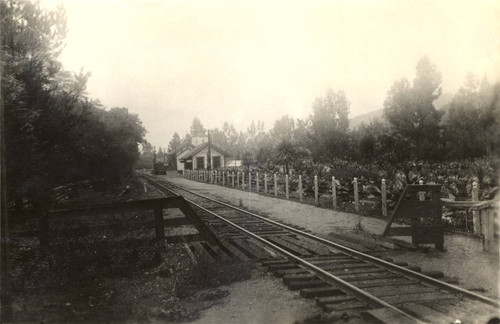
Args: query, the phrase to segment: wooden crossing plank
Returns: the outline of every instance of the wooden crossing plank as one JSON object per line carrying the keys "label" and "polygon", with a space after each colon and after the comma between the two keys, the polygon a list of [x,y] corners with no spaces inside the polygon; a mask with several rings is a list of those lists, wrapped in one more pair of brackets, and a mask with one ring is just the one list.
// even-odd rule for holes
{"label": "wooden crossing plank", "polygon": [[454,299],[455,297],[449,294],[445,294],[441,292],[425,292],[421,293],[402,295],[383,296],[379,297],[390,304],[397,305],[406,303],[434,301],[435,300],[439,301],[447,299]]}
{"label": "wooden crossing plank", "polygon": [[308,288],[302,289],[300,291],[300,295],[305,298],[321,297],[332,296],[343,295],[346,293],[344,292],[338,288],[330,285],[329,287]]}
{"label": "wooden crossing plank", "polygon": [[304,238],[300,238],[300,239],[290,236],[286,235],[281,237],[280,238],[285,241],[289,242],[296,245],[303,246],[309,250],[314,252],[318,254],[328,254],[330,251],[327,247],[321,244],[314,242],[308,240]]}
{"label": "wooden crossing plank", "polygon": [[216,254],[218,259],[223,262],[226,262],[231,260],[231,257],[218,246],[216,245],[208,245],[208,243],[204,242],[201,244],[207,244],[211,250],[212,249]]}
{"label": "wooden crossing plank", "polygon": [[325,264],[321,265],[321,268],[328,271],[337,270],[342,270],[345,272],[350,272],[356,269],[363,269],[367,268],[369,269],[373,268],[376,269],[380,269],[376,267],[375,268],[372,264],[364,263],[347,263],[343,264],[327,263],[329,264]]}
{"label": "wooden crossing plank", "polygon": [[416,280],[412,280],[405,278],[395,277],[391,277],[393,278],[387,278],[367,280],[351,281],[350,283],[360,288],[379,287],[383,286],[400,285],[409,285],[416,284],[419,282]]}
{"label": "wooden crossing plank", "polygon": [[264,253],[260,250],[249,245],[247,241],[242,239],[233,239],[233,242],[241,247],[247,251],[257,259],[264,259],[269,257],[269,254],[265,253]]}
{"label": "wooden crossing plank", "polygon": [[267,256],[263,259],[275,258],[278,258],[280,255],[276,252],[273,251],[268,247],[264,245],[258,241],[251,239],[245,238],[246,243],[251,246],[251,247],[260,251]]}
{"label": "wooden crossing plank", "polygon": [[338,266],[358,264],[368,264],[363,261],[352,258],[346,258],[344,259],[335,259],[331,260],[327,259],[324,260],[310,261],[310,263],[320,266],[326,266],[330,265],[332,266],[336,265]]}
{"label": "wooden crossing plank", "polygon": [[306,256],[302,258],[310,262],[328,260],[333,260],[340,261],[347,260],[351,260],[355,259],[353,257],[342,254],[333,254],[335,253],[323,255]]}
{"label": "wooden crossing plank", "polygon": [[305,274],[310,273],[308,270],[301,268],[297,269],[292,269],[278,270],[274,272],[275,275],[279,277],[286,276],[284,275],[301,274]]}
{"label": "wooden crossing plank", "polygon": [[392,278],[400,278],[400,276],[389,272],[390,271],[376,271],[374,272],[353,273],[343,274],[338,274],[339,277],[346,281],[350,282],[354,281],[367,280],[381,279]]}
{"label": "wooden crossing plank", "polygon": [[225,240],[221,240],[221,244],[234,256],[242,261],[250,261],[250,257],[249,257],[243,253],[235,247],[230,244],[226,241]]}
{"label": "wooden crossing plank", "polygon": [[329,272],[342,278],[343,277],[347,275],[354,275],[358,276],[361,274],[382,273],[387,273],[387,270],[380,268],[373,267],[369,268],[365,268],[347,269],[349,271],[345,271],[345,269],[335,270],[333,270],[329,271]]}
{"label": "wooden crossing plank", "polygon": [[[356,281],[364,283],[364,282],[368,283],[371,281],[393,279],[398,279],[401,277],[388,273],[365,273],[361,274],[353,275],[350,274],[345,276],[337,275],[344,280],[350,282],[355,285]],[[309,273],[303,273],[301,274],[292,274],[284,275],[282,279],[285,284],[292,281],[297,280],[310,280],[317,279],[316,275]],[[359,280],[362,279],[362,281]]]}
{"label": "wooden crossing plank", "polygon": [[329,284],[322,280],[318,279],[315,279],[311,280],[288,281],[287,286],[290,290],[299,290],[308,288],[312,288],[325,287],[330,286]]}
{"label": "wooden crossing plank", "polygon": [[396,285],[373,287],[367,287],[362,289],[369,293],[375,295],[379,297],[402,295],[433,292],[437,290],[434,288],[425,286],[418,284],[413,284],[409,285]]}
{"label": "wooden crossing plank", "polygon": [[283,282],[286,284],[287,284],[294,281],[307,280],[314,280],[319,278],[314,274],[309,273],[305,273],[303,274],[294,274],[284,275],[282,278]]}
{"label": "wooden crossing plank", "polygon": [[281,238],[274,236],[268,238],[268,240],[285,249],[293,253],[295,253],[299,255],[312,255],[311,251],[310,251],[306,249],[290,243],[281,239]]}

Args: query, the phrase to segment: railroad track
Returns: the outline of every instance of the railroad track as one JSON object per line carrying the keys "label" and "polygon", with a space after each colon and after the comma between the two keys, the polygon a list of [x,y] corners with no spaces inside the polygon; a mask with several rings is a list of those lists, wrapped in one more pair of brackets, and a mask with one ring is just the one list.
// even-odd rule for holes
{"label": "railroad track", "polygon": [[213,229],[222,242],[222,247],[214,247],[202,242],[192,242],[189,246],[194,252],[207,254],[220,259],[235,257],[246,260],[255,260],[266,266],[292,290],[300,290],[300,295],[306,298],[315,298],[317,305],[327,312],[331,312],[361,315],[363,320],[381,323],[486,323],[492,318],[499,317],[499,305],[497,301],[419,273],[418,267],[408,268],[377,257],[316,236],[298,227],[286,225],[199,194],[171,183],[162,178],[147,176],[148,181],[168,195],[182,195],[209,227]]}

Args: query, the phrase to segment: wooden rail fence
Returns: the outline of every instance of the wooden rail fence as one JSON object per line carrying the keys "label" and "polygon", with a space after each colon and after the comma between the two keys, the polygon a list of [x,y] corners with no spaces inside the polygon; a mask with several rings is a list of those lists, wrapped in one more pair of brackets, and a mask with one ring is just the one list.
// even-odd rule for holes
{"label": "wooden rail fence", "polygon": [[[51,229],[49,225],[49,218],[52,222],[56,222],[61,219],[67,221],[70,219],[77,221],[79,217],[94,216],[105,214],[116,214],[133,212],[137,213],[148,211],[154,213],[154,223],[156,239],[173,243],[195,241],[199,241],[203,240],[211,244],[218,244],[218,239],[207,226],[191,208],[182,196],[169,197],[113,203],[94,205],[77,208],[60,209],[44,211],[34,210],[15,210],[9,211],[11,217],[38,220],[38,228],[37,233],[41,246],[47,246],[50,242]],[[165,236],[165,227],[180,227],[190,225],[198,231],[188,235],[184,234],[175,236]],[[181,211],[184,217],[169,218],[164,219],[164,209],[171,209],[176,208]]]}
{"label": "wooden rail fence", "polygon": [[[285,175],[283,176],[276,173],[271,174],[271,176],[267,173],[254,173],[226,171],[190,170],[184,170],[182,176],[191,180],[225,186],[266,195],[271,195],[288,199],[292,199],[292,193],[298,196],[298,200],[303,202],[305,197],[304,184],[303,177],[299,175],[295,178]],[[332,200],[332,208],[337,209],[338,205],[337,188],[340,184],[333,176],[329,188],[330,194],[326,195],[320,192],[318,176],[314,176],[313,192],[315,205],[319,206],[321,197],[329,196]],[[354,178],[352,182],[353,190],[353,202],[355,211],[359,213],[360,207],[359,188],[358,179]],[[387,198],[385,181],[383,178],[382,183],[382,215],[387,217]],[[291,190],[291,183],[293,180],[297,188],[295,191]]]}
{"label": "wooden rail fence", "polygon": [[[305,196],[304,187],[304,179],[301,174],[295,178],[274,173],[270,174],[266,173],[253,173],[235,171],[184,170],[182,176],[188,179],[216,184],[262,194],[288,199],[297,199],[303,203]],[[494,237],[498,232],[498,225],[494,225],[498,222],[498,212],[493,212],[491,207],[484,207],[489,205],[482,205],[482,209],[476,206],[478,203],[478,185],[474,182],[472,190],[472,201],[454,201],[447,199],[441,199],[443,206],[452,210],[465,210],[467,214],[472,213],[473,229],[474,234],[483,236],[486,242],[490,241],[484,237],[492,232]],[[326,196],[332,199],[331,208],[335,210],[338,208],[338,192],[339,184],[338,179],[332,176],[328,196],[320,192],[318,176],[314,176],[312,185],[314,201],[315,205],[320,206],[320,198]],[[385,179],[382,179],[380,185],[380,198],[381,208],[380,212],[383,217],[388,217],[387,183]],[[359,183],[357,178],[352,179],[352,201],[355,211],[359,213],[361,202],[359,196]],[[291,181],[296,181],[296,191],[291,190]],[[485,249],[488,249],[489,243],[485,243]]]}

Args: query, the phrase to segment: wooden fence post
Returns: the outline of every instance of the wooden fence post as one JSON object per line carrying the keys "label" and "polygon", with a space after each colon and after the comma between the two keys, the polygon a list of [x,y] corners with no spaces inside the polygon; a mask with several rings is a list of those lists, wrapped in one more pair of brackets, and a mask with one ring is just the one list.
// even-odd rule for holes
{"label": "wooden fence post", "polygon": [[242,178],[241,187],[243,191],[245,188],[245,172],[242,172]]}
{"label": "wooden fence post", "polygon": [[[473,224],[473,233],[476,234],[482,234],[481,232],[480,223],[479,212],[475,210],[473,212],[472,210]],[[479,191],[478,184],[479,183],[473,182],[472,187],[472,201],[479,201]]]}
{"label": "wooden fence post", "polygon": [[286,199],[289,199],[289,178],[288,174],[286,174],[285,179],[285,185],[286,195]]}
{"label": "wooden fence post", "polygon": [[267,173],[264,173],[264,195],[267,195]]}
{"label": "wooden fence post", "polygon": [[332,206],[335,211],[337,208],[337,204],[336,187],[336,183],[335,178],[336,177],[332,176]]}
{"label": "wooden fence post", "polygon": [[252,180],[251,181],[252,176],[250,171],[248,174],[248,185],[249,183],[248,187],[248,191],[251,192]]}
{"label": "wooden fence post", "polygon": [[234,171],[231,172],[232,184],[233,189],[235,186],[235,182]]}
{"label": "wooden fence post", "polygon": [[259,174],[257,171],[256,176],[256,193],[259,193]]}
{"label": "wooden fence post", "polygon": [[302,177],[300,174],[298,177],[298,187],[299,195],[299,199],[302,203],[303,199],[303,195],[302,182]]}
{"label": "wooden fence post", "polygon": [[357,179],[355,176],[353,182],[354,191],[354,195],[355,211],[358,212],[359,212],[359,201],[358,184]]}
{"label": "wooden fence post", "polygon": [[495,231],[495,211],[494,209],[499,207],[490,206],[489,208],[485,208],[480,210],[481,224],[481,233],[483,236],[483,250],[489,251],[496,246],[494,237]]}
{"label": "wooden fence post", "polygon": [[382,215],[385,217],[387,217],[387,206],[386,187],[386,181],[387,180],[383,179],[381,181],[381,189],[382,203],[381,201],[382,207]]}
{"label": "wooden fence post", "polygon": [[277,179],[277,175],[278,174],[274,173],[274,193],[276,198],[278,195]]}
{"label": "wooden fence post", "polygon": [[315,200],[315,204],[318,205],[319,205],[319,194],[318,181],[318,177],[316,174],[314,177],[314,184]]}
{"label": "wooden fence post", "polygon": [[156,203],[154,207],[155,225],[156,239],[159,241],[163,241],[165,238],[164,226],[163,211],[163,205],[160,201],[160,203]]}
{"label": "wooden fence post", "polygon": [[225,186],[226,180],[226,172],[224,171],[222,171],[222,185]]}

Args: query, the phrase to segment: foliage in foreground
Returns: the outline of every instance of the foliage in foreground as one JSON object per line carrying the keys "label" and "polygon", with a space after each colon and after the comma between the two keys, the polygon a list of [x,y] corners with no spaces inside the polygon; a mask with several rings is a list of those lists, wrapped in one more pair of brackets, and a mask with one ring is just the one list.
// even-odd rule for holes
{"label": "foliage in foreground", "polygon": [[107,179],[115,181],[131,171],[139,155],[138,144],[143,141],[145,130],[137,115],[130,114],[126,108],[114,108],[106,111],[97,101],[89,99],[84,92],[89,75],[81,72],[76,74],[63,70],[58,58],[63,49],[66,30],[66,17],[63,7],[53,11],[43,10],[38,2],[9,0],[0,2],[1,20],[1,43],[3,119],[4,151],[8,201],[24,198],[30,198],[41,204],[46,202],[49,189],[62,184],[83,179]]}

